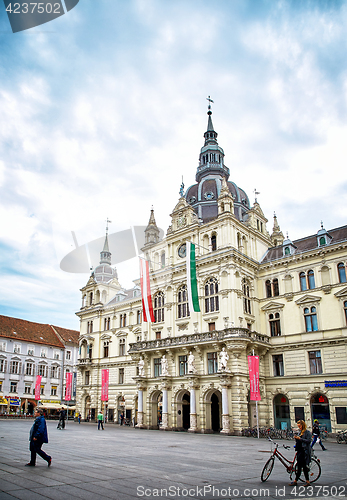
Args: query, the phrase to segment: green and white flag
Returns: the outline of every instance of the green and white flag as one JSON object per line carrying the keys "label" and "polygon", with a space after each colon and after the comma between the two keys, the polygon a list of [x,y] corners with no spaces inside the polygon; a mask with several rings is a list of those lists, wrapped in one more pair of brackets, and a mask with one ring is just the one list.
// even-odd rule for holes
{"label": "green and white flag", "polygon": [[190,242],[186,242],[186,256],[187,278],[187,282],[188,300],[190,311],[200,312],[197,284],[196,273],[195,245]]}

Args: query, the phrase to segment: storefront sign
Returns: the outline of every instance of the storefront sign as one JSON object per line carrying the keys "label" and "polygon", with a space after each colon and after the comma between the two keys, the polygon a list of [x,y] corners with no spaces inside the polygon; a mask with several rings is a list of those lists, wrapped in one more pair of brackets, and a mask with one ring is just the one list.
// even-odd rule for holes
{"label": "storefront sign", "polygon": [[20,398],[8,398],[7,396],[7,400],[9,401],[10,406],[20,406],[21,400]]}
{"label": "storefront sign", "polygon": [[4,397],[0,397],[0,405],[7,405],[8,403],[7,399],[3,398]]}
{"label": "storefront sign", "polygon": [[249,375],[250,379],[250,400],[253,401],[260,401],[261,397],[259,387],[259,356],[248,356]]}
{"label": "storefront sign", "polygon": [[325,387],[347,387],[347,380],[336,380],[334,381],[325,381]]}
{"label": "storefront sign", "polygon": [[108,395],[109,375],[109,370],[107,369],[103,369],[102,372],[102,380],[101,397],[101,401],[108,401]]}

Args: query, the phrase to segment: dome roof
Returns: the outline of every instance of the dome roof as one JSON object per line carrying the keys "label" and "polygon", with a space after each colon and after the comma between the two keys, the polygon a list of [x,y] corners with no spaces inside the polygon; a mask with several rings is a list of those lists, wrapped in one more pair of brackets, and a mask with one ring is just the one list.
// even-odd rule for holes
{"label": "dome roof", "polygon": [[117,278],[117,271],[109,265],[107,264],[100,264],[95,268],[94,273],[94,277],[96,282],[99,283],[107,283],[115,278]]}

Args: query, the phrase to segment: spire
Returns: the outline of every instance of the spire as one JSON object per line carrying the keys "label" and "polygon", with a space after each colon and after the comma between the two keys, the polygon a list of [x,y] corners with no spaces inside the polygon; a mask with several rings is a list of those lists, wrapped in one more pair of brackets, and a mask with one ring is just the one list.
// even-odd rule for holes
{"label": "spire", "polygon": [[214,101],[208,95],[208,98],[206,98],[209,102],[208,106],[208,110],[207,115],[208,113],[208,119],[207,130],[204,135],[205,139],[205,146],[208,144],[213,144],[217,145],[217,138],[218,134],[214,130],[214,129],[211,116],[212,116],[211,105]]}
{"label": "spire", "polygon": [[145,230],[145,244],[143,248],[144,249],[146,249],[151,246],[159,242],[159,237],[160,231],[158,227],[157,226],[156,221],[154,215],[154,210],[152,206],[149,221],[146,229]]}
{"label": "spire", "polygon": [[104,245],[103,249],[100,253],[100,264],[107,264],[111,265],[111,252],[109,251],[108,236],[108,224],[112,222],[107,218],[106,223],[106,233]]}
{"label": "spire", "polygon": [[278,223],[276,214],[274,211],[274,218],[273,231],[271,235],[271,241],[273,245],[274,246],[278,246],[283,244],[284,240],[284,236],[282,232]]}

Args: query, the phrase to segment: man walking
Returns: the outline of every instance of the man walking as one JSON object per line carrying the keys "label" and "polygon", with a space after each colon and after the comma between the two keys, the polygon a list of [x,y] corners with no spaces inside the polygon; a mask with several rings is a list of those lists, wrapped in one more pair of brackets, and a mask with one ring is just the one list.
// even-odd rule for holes
{"label": "man walking", "polygon": [[47,461],[49,468],[51,465],[52,457],[46,454],[41,448],[44,443],[48,443],[48,436],[46,423],[45,419],[43,415],[43,410],[39,409],[35,409],[34,416],[35,416],[35,420],[31,428],[29,438],[30,444],[31,458],[30,462],[25,465],[28,466],[36,466],[36,454],[39,454],[43,459]]}
{"label": "man walking", "polygon": [[315,418],[312,430],[312,435],[313,439],[311,445],[312,450],[313,448],[313,447],[317,441],[320,445],[323,451],[326,451],[326,448],[324,446],[320,437],[320,434],[319,421],[316,419]]}
{"label": "man walking", "polygon": [[97,418],[98,422],[98,430],[100,429],[100,425],[103,431],[104,430],[103,423],[103,419],[104,417],[101,411],[98,414]]}

